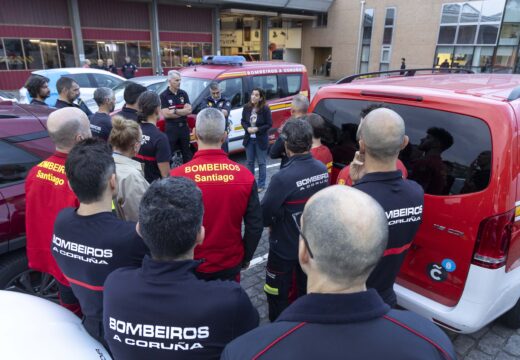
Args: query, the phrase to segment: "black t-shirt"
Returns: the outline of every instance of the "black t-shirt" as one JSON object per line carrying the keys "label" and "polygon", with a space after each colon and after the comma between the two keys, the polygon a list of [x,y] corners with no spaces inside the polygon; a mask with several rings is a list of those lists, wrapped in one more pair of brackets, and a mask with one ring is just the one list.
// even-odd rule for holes
{"label": "black t-shirt", "polygon": [[81,108],[80,107],[80,106],[75,103],[69,103],[62,100],[58,99],[54,107],[58,109],[69,107]]}
{"label": "black t-shirt", "polygon": [[138,121],[137,110],[129,108],[125,105],[122,109],[117,115],[119,115],[125,118],[126,119],[131,120]]}
{"label": "black t-shirt", "polygon": [[[160,96],[161,102],[161,109],[168,108],[176,107],[178,109],[182,108],[186,104],[190,104],[190,101],[188,95],[183,89],[179,89],[175,95],[168,87],[164,92],[162,92]],[[165,119],[168,121],[183,122],[187,122],[187,116],[183,116],[173,119]]]}
{"label": "black t-shirt", "polygon": [[101,138],[107,141],[109,137],[112,127],[111,116],[105,113],[97,112],[91,117],[90,122],[90,128],[93,136]]}
{"label": "black t-shirt", "polygon": [[133,78],[135,75],[136,70],[137,72],[137,68],[134,64],[130,63],[126,63],[122,66],[121,70],[124,78],[125,77],[127,79]]}
{"label": "black t-shirt", "polygon": [[36,99],[32,99],[30,103],[32,105],[38,105],[47,106],[48,108],[48,104],[47,104],[43,101],[41,101]]}
{"label": "black t-shirt", "polygon": [[382,258],[367,280],[367,287],[376,289],[387,304],[394,307],[396,303],[396,296],[393,290],[393,285],[409,248],[422,221],[424,194],[422,187],[414,181],[403,179],[401,170],[395,171],[368,173],[352,186],[366,193],[375,199],[384,210],[387,217],[389,230],[387,247]]}
{"label": "black t-shirt", "polygon": [[169,143],[167,136],[158,129],[154,124],[148,123],[140,123],[143,135],[139,153],[136,157],[137,160],[144,164],[144,173],[146,180],[150,183],[157,179],[161,179],[161,174],[157,164],[164,162],[169,162],[172,156]]}
{"label": "black t-shirt", "polygon": [[113,213],[105,212],[87,216],[79,216],[74,208],[65,208],[58,215],[55,222],[51,250],[58,265],[70,283],[75,296],[78,298],[84,315],[88,318],[102,320],[103,285],[106,278],[113,270],[122,267],[139,265],[147,251],[146,246],[135,230],[135,223],[119,220]]}

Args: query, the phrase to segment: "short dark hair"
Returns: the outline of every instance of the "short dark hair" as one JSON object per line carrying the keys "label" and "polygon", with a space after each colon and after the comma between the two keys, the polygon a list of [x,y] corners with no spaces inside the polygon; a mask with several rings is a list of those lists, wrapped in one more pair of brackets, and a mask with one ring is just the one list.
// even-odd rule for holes
{"label": "short dark hair", "polygon": [[76,81],[68,77],[64,76],[61,76],[56,83],[56,86],[58,94],[61,94],[64,89],[68,90],[69,89],[71,88]]}
{"label": "short dark hair", "polygon": [[132,82],[128,85],[127,85],[124,91],[124,99],[127,104],[132,104],[132,105],[136,103],[140,95],[147,90],[145,86],[135,83]]}
{"label": "short dark hair", "polygon": [[201,229],[203,216],[203,210],[202,193],[193,180],[182,177],[170,177],[153,182],[142,198],[139,209],[139,223],[141,236],[155,258],[177,258],[185,254],[194,247],[197,235]]}
{"label": "short dark hair", "polygon": [[115,172],[115,164],[112,155],[112,151],[106,141],[96,138],[88,138],[77,143],[72,149],[68,155],[65,165],[65,172],[72,189],[81,203],[89,204],[100,200],[102,197],[110,178]]}
{"label": "short dark hair", "polygon": [[322,139],[326,137],[327,135],[327,129],[325,120],[319,115],[315,113],[311,113],[306,115],[307,120],[311,126],[313,131],[313,137],[317,139]]}
{"label": "short dark hair", "polygon": [[313,134],[311,125],[307,121],[303,119],[289,119],[283,127],[281,135],[280,135],[285,142],[287,149],[296,154],[300,154],[310,150],[312,143],[312,136]]}
{"label": "short dark hair", "polygon": [[49,83],[49,79],[47,77],[39,75],[31,75],[26,82],[24,86],[27,90],[29,94],[32,98],[36,98],[38,95],[41,87],[43,87],[45,83]]}
{"label": "short dark hair", "polygon": [[160,98],[158,94],[152,91],[147,90],[140,95],[137,101],[138,111],[137,115],[138,117],[138,122],[145,122],[148,116],[153,115],[157,107],[161,107],[161,102]]}
{"label": "short dark hair", "polygon": [[386,108],[389,109],[389,108],[386,104],[382,103],[371,103],[371,104],[362,109],[360,113],[360,118],[362,119],[366,117],[371,111],[382,108]]}
{"label": "short dark hair", "polygon": [[452,135],[446,130],[442,128],[434,127],[432,127],[427,130],[427,134],[428,134],[435,138],[440,142],[441,146],[441,150],[444,151],[451,147],[452,146],[454,141]]}

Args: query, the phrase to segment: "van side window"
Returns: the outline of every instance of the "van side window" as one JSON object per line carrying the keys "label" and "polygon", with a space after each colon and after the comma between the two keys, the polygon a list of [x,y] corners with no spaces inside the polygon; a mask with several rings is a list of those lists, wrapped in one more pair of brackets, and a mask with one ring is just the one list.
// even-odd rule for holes
{"label": "van side window", "polygon": [[[488,186],[491,175],[492,156],[491,135],[486,123],[478,118],[442,111],[411,106],[385,103],[385,105],[397,112],[405,120],[406,132],[410,140],[409,145],[399,153],[399,158],[407,168],[408,178],[417,182],[422,186],[426,194],[435,195],[454,195],[471,193],[483,190]],[[335,127],[337,136],[331,149],[335,166],[340,167],[348,165],[352,160],[358,145],[355,136],[360,120],[360,111],[372,103],[368,101],[341,99],[326,99],[318,103],[314,111],[323,117]]]}
{"label": "van side window", "polygon": [[286,77],[287,81],[287,88],[288,92],[287,96],[290,96],[295,95],[299,93],[301,88],[301,74],[290,74],[286,75],[283,75]]}
{"label": "van side window", "polygon": [[0,140],[0,187],[3,187],[24,180],[27,174],[32,167],[40,162],[41,160],[35,156],[15,146]]}
{"label": "van side window", "polygon": [[278,89],[278,84],[277,75],[269,75],[265,76],[253,76],[253,88],[260,88],[264,90],[266,95],[266,100],[269,100],[279,98],[280,96]]}
{"label": "van side window", "polygon": [[220,87],[222,92],[222,96],[231,102],[232,109],[238,108],[244,106],[243,82],[243,78],[234,78],[230,79],[227,79],[220,82]]}

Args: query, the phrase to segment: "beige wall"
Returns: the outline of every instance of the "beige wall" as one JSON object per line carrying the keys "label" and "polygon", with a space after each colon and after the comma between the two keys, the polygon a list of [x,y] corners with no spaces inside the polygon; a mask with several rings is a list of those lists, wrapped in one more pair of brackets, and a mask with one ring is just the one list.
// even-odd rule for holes
{"label": "beige wall", "polygon": [[[378,71],[380,63],[386,7],[396,7],[395,23],[391,47],[391,56],[390,69],[396,69],[400,67],[402,57],[406,58],[407,68],[431,67],[435,53],[442,4],[454,0],[366,0],[365,8],[371,8],[375,10],[370,52],[369,71]],[[360,11],[361,7],[360,2],[356,0],[335,0],[328,13],[328,24],[326,28],[313,28],[311,22],[306,22],[303,27],[302,42],[302,62],[312,74],[313,54],[313,47],[331,46],[333,58],[331,77],[337,79],[357,72],[359,62],[356,57],[358,44]]]}

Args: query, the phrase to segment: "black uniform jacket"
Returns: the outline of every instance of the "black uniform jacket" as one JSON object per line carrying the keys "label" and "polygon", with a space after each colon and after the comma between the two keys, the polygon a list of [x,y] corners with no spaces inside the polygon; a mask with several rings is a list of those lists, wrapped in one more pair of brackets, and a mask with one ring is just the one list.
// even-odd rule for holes
{"label": "black uniform jacket", "polygon": [[105,281],[104,310],[104,320],[105,338],[115,359],[133,360],[152,359],[156,360],[169,359],[218,359],[225,345],[235,338],[258,326],[258,313],[239,284],[233,281],[207,281],[196,279],[194,271],[200,262],[191,260],[175,261],[157,261],[146,256],[140,268],[123,268],[113,272]]}
{"label": "black uniform jacket", "polygon": [[364,292],[349,294],[309,294],[298,299],[284,311],[274,323],[260,327],[231,342],[225,349],[222,355],[221,360],[264,359],[325,359],[329,360],[340,359],[349,359],[362,360],[369,359],[400,360],[442,360],[457,359],[452,344],[444,332],[431,322],[409,311],[390,310],[375,291],[372,289]]}

